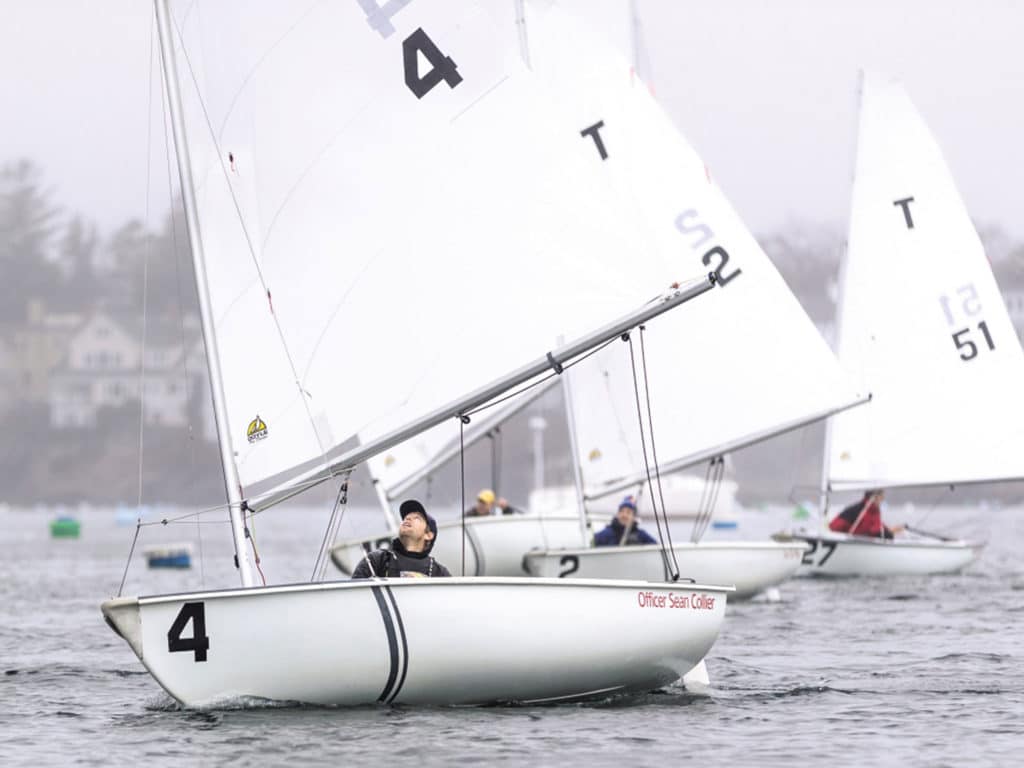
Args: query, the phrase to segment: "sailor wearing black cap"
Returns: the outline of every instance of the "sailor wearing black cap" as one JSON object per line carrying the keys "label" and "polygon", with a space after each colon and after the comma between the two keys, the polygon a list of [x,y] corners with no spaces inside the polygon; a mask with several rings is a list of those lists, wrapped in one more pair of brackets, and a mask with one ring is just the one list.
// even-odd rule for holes
{"label": "sailor wearing black cap", "polygon": [[433,517],[428,514],[422,504],[415,500],[405,500],[400,507],[400,515],[402,519],[397,538],[392,540],[390,549],[378,549],[368,553],[360,562],[353,572],[352,579],[376,577],[449,577],[451,573],[430,555],[437,536],[437,524]]}

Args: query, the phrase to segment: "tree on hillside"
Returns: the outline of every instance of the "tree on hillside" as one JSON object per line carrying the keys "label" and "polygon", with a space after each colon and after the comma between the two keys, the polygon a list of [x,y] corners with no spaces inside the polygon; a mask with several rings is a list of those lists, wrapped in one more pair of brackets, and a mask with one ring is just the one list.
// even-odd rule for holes
{"label": "tree on hillside", "polygon": [[51,191],[42,187],[41,172],[30,160],[23,159],[0,168],[0,272],[3,276],[0,286],[0,321],[21,321],[25,318],[27,302],[35,298],[50,296],[59,283],[60,277],[59,270],[51,259],[52,242],[59,225],[60,209],[50,201]]}

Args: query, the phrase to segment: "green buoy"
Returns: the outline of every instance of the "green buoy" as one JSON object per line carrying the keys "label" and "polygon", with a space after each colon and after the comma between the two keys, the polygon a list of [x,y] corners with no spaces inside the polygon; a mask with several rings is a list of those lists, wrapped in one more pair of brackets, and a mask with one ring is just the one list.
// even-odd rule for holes
{"label": "green buoy", "polygon": [[78,538],[80,534],[80,523],[73,518],[67,517],[61,517],[51,521],[50,526],[51,536],[54,538]]}

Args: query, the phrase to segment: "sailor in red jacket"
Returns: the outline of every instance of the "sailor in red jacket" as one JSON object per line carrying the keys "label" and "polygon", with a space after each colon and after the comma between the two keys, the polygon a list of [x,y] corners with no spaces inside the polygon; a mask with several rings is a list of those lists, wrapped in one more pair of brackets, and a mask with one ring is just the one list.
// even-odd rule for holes
{"label": "sailor in red jacket", "polygon": [[899,525],[889,528],[882,523],[880,505],[884,498],[884,490],[867,490],[860,501],[848,506],[835,518],[829,524],[830,530],[864,536],[877,537],[892,539],[894,534],[905,530],[905,526]]}

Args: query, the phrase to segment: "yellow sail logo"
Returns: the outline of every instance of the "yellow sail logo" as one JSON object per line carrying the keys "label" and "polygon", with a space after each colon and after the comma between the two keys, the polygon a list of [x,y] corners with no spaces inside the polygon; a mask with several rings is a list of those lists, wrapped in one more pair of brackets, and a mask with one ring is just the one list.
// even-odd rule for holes
{"label": "yellow sail logo", "polygon": [[602,459],[602,454],[599,448],[594,448],[589,453],[587,458],[591,461],[596,461]]}
{"label": "yellow sail logo", "polygon": [[266,438],[268,433],[268,428],[264,421],[257,415],[249,424],[247,428],[247,438],[250,443]]}

